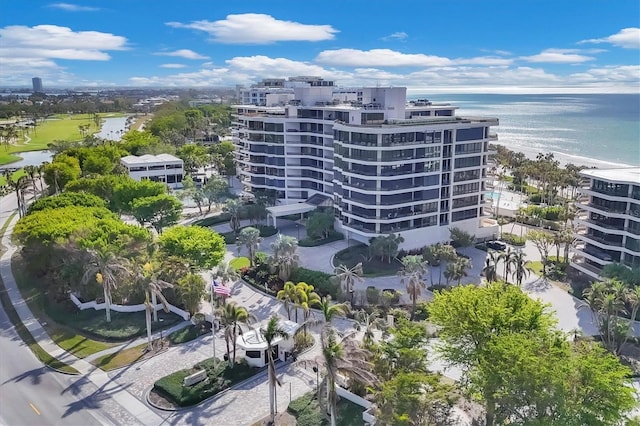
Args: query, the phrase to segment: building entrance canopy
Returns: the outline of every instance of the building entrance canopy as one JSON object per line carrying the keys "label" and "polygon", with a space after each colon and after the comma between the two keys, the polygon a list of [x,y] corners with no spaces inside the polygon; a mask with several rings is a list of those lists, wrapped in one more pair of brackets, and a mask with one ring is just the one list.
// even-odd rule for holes
{"label": "building entrance canopy", "polygon": [[298,203],[283,205],[268,207],[267,210],[268,212],[267,217],[273,218],[273,226],[277,228],[276,223],[277,218],[294,214],[301,214],[309,212],[315,210],[318,206],[304,202]]}

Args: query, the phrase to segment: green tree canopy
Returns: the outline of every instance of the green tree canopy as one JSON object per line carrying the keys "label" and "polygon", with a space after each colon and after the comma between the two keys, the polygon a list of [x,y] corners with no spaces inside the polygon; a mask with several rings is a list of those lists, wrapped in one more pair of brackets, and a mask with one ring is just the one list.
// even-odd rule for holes
{"label": "green tree canopy", "polygon": [[28,214],[38,211],[72,206],[81,207],[98,207],[107,208],[107,203],[99,197],[92,194],[66,191],[60,194],[48,197],[40,198],[30,205],[28,209]]}
{"label": "green tree canopy", "polygon": [[160,247],[166,256],[175,256],[186,260],[192,268],[203,269],[210,269],[217,265],[223,258],[226,250],[224,239],[217,233],[208,228],[197,226],[174,226],[165,230],[159,238]]}
{"label": "green tree canopy", "polygon": [[141,225],[147,223],[151,224],[158,233],[161,233],[163,228],[176,224],[181,217],[182,209],[182,205],[180,201],[173,196],[165,194],[139,198],[134,199],[132,203],[132,214]]}
{"label": "green tree canopy", "polygon": [[81,174],[81,171],[78,159],[64,154],[60,154],[55,157],[53,162],[44,166],[44,179],[48,186],[54,189],[57,193],[66,187],[67,183],[79,178]]}

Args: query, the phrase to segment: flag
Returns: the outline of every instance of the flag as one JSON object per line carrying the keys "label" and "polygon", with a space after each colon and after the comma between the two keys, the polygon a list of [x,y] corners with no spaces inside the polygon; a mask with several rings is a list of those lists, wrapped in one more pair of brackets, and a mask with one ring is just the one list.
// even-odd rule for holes
{"label": "flag", "polygon": [[226,296],[230,296],[230,289],[227,287],[219,283],[215,280],[214,279],[212,283],[213,287],[213,290],[215,294]]}

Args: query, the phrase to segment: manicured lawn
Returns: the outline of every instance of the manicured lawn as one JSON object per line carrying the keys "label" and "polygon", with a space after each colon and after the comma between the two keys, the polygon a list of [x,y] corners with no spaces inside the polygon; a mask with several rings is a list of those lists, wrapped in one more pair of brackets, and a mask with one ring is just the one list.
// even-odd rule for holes
{"label": "manicured lawn", "polygon": [[[19,169],[11,175],[13,180],[15,181],[21,177],[22,176],[26,175],[26,173],[24,169]],[[0,186],[2,185],[6,185],[7,181],[5,176],[4,175],[0,175]],[[2,164],[1,161],[0,164]]]}
{"label": "manicured lawn", "polygon": [[[321,411],[315,392],[310,392],[290,403],[287,410],[296,418],[298,426],[326,426],[330,424],[328,420]],[[364,412],[364,408],[347,400],[341,399],[337,405],[337,415],[336,424],[343,426],[363,426],[362,413]]]}
{"label": "manicured lawn", "polygon": [[171,344],[180,344],[188,342],[194,340],[202,335],[210,333],[211,327],[206,327],[191,325],[175,331],[168,335],[167,338]]}
{"label": "manicured lawn", "polygon": [[[217,359],[211,358],[197,364],[193,368],[178,371],[172,374],[162,378],[155,382],[153,390],[171,401],[178,406],[183,407],[191,406],[200,402],[254,375],[260,370],[248,366],[247,364],[241,363],[236,364],[232,369],[227,362]],[[183,379],[191,374],[204,369],[207,373],[207,379],[188,387],[183,387]]]}
{"label": "manicured lawn", "polygon": [[542,276],[543,265],[541,261],[530,261],[529,264],[529,266],[536,275]]}
{"label": "manicured lawn", "polygon": [[230,265],[232,267],[237,271],[241,269],[247,267],[247,269],[250,265],[250,260],[246,257],[238,257],[231,260]]}
{"label": "manicured lawn", "polygon": [[97,367],[105,371],[108,371],[120,368],[134,363],[142,359],[146,354],[147,343],[121,350],[112,354],[105,355],[90,362]]}
{"label": "manicured lawn", "polygon": [[[47,149],[49,144],[56,140],[79,141],[83,139],[78,126],[90,124],[90,133],[96,133],[100,131],[100,127],[95,125],[89,114],[80,114],[70,115],[65,114],[53,116],[43,122],[39,122],[36,129],[30,131],[28,135],[31,139],[27,144],[25,138],[20,138],[17,144],[6,147],[3,145],[0,149],[0,165],[8,164],[21,158],[15,153]],[[125,114],[120,113],[100,113],[101,118],[110,117],[120,117]]]}
{"label": "manicured lawn", "polygon": [[386,261],[380,261],[380,259],[375,257],[370,261],[365,261],[368,256],[368,246],[361,244],[359,245],[351,246],[337,253],[336,254],[333,261],[334,266],[338,267],[339,265],[343,264],[350,268],[356,265],[357,263],[362,262],[364,275],[370,277],[396,275],[403,265],[397,260],[393,258],[390,264]]}

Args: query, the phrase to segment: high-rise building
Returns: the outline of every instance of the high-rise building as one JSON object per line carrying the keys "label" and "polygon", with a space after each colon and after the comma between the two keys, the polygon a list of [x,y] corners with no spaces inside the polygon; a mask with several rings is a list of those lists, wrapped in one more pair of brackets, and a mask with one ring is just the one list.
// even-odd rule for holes
{"label": "high-rise building", "polygon": [[577,228],[575,236],[577,241],[571,262],[571,266],[595,279],[602,279],[602,270],[605,266],[614,262],[623,264],[631,268],[640,266],[640,168],[595,169],[584,170],[580,173],[588,183],[580,191],[582,195],[577,204],[578,210],[576,218]]}
{"label": "high-rise building", "polygon": [[[468,118],[455,116],[456,107],[422,100],[407,102],[405,87],[337,88],[333,82],[316,77],[296,77],[285,80],[270,80],[278,83],[276,87],[266,87],[266,81],[247,89],[238,88],[238,97],[244,104],[235,106],[234,136],[240,176],[247,192],[265,189],[276,190],[284,214],[300,212],[309,204],[309,210],[323,198],[333,202],[337,228],[355,240],[366,242],[372,237],[393,233],[404,237],[403,248],[412,248],[449,240],[449,228],[456,227],[484,238],[498,234],[497,223],[484,213],[487,172],[490,151],[489,142],[497,138],[490,129],[498,124],[498,118]],[[275,209],[271,216],[281,216]]]}
{"label": "high-rise building", "polygon": [[33,77],[32,80],[33,92],[35,93],[39,93],[43,92],[43,90],[42,79],[38,77]]}

